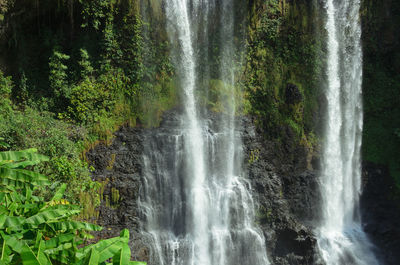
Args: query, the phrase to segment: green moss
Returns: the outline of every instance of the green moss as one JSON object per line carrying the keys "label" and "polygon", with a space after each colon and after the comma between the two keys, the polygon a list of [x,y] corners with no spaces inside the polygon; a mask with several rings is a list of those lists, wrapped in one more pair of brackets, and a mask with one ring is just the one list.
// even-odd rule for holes
{"label": "green moss", "polygon": [[[316,32],[320,29],[313,26],[317,18],[315,11],[312,6],[306,3],[275,1],[270,0],[263,5],[258,1],[254,1],[254,5],[262,5],[250,13],[251,20],[249,32],[249,46],[245,71],[246,80],[244,82],[246,96],[251,106],[248,112],[257,117],[259,126],[263,127],[269,138],[280,139],[282,126],[289,126],[296,133],[298,142],[302,142],[315,127],[314,113],[318,110],[317,102],[319,86],[319,79],[314,76],[320,76],[321,62],[320,45]],[[288,83],[296,84],[303,96],[303,102],[293,105],[288,105],[285,101],[285,90]]]}
{"label": "green moss", "polygon": [[[379,2],[368,0],[362,0],[363,39],[364,60],[363,79],[364,117],[363,144],[363,159],[387,166],[400,192],[400,138],[397,133],[400,126],[400,108],[398,103],[400,96],[400,66],[397,58],[400,53],[400,44],[396,40],[399,32],[400,22],[400,2],[396,1],[392,2],[388,1]],[[387,18],[389,14],[390,19]]]}
{"label": "green moss", "polygon": [[250,152],[250,156],[248,160],[248,163],[251,164],[257,161],[258,161],[260,152],[259,149],[254,149],[256,150],[251,150]]}
{"label": "green moss", "polygon": [[162,116],[163,112],[174,107],[178,104],[178,87],[173,79],[169,79],[171,80],[166,80],[154,85],[150,84],[147,84],[140,90],[138,99],[140,111],[138,116],[140,120],[140,124],[146,127],[157,127],[161,121]]}

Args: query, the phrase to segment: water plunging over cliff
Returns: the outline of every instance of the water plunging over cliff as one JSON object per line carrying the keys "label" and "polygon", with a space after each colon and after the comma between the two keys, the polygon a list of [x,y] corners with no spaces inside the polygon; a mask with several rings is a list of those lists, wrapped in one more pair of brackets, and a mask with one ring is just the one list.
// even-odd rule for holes
{"label": "water plunging over cliff", "polygon": [[[173,60],[182,92],[183,113],[172,122],[166,131],[147,135],[145,156],[145,173],[143,190],[139,200],[145,221],[144,229],[150,243],[150,264],[177,265],[240,265],[244,264],[261,265],[269,264],[266,254],[265,240],[263,234],[253,223],[255,216],[252,197],[249,192],[250,186],[242,176],[241,140],[235,124],[235,109],[234,58],[235,50],[234,37],[235,25],[241,23],[234,23],[234,1],[228,0],[219,1],[209,0],[165,0],[165,7],[167,22],[167,30],[172,47]],[[224,94],[220,95],[223,112],[217,122],[207,118],[207,110],[199,102],[201,98],[207,98],[207,87],[212,83],[217,83]],[[208,60],[218,50],[217,60]]]}
{"label": "water plunging over cliff", "polygon": [[361,190],[361,177],[360,154],[363,121],[361,85],[362,73],[361,29],[359,14],[360,0],[325,0],[327,40],[327,102],[326,131],[322,155],[322,181],[321,185],[323,202],[322,208],[323,218],[319,233],[319,238],[318,242],[321,253],[326,263],[334,265],[343,264],[379,264],[372,253],[371,244],[362,229],[359,212],[359,198]]}

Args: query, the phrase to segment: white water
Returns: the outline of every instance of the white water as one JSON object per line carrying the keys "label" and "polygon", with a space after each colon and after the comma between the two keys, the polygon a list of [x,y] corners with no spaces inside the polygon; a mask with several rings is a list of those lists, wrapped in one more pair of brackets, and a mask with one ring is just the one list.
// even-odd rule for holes
{"label": "white water", "polygon": [[[255,215],[253,201],[249,191],[251,187],[242,175],[242,149],[240,132],[235,123],[235,67],[234,56],[235,52],[234,35],[235,26],[234,15],[235,7],[232,0],[165,0],[165,9],[167,20],[167,29],[170,40],[176,72],[182,89],[183,114],[164,122],[164,131],[148,133],[144,158],[145,164],[144,188],[139,201],[145,219],[144,234],[148,237],[150,264],[175,265],[268,265],[264,235],[253,223]],[[206,88],[210,83],[211,76],[218,79],[223,91],[228,91],[227,95],[222,95],[225,114],[217,115],[212,119],[207,119],[207,110],[199,104],[199,94],[207,95]],[[214,66],[210,66],[209,58],[216,45],[219,51],[217,63],[210,59]]]}
{"label": "white water", "polygon": [[323,200],[322,210],[323,218],[319,233],[318,245],[324,261],[329,265],[349,264],[362,265],[370,265],[379,264],[372,251],[372,246],[362,228],[359,213],[359,199],[361,191],[361,171],[360,154],[363,122],[362,101],[362,63],[361,30],[359,14],[360,0],[325,0],[327,40],[327,90],[326,94],[327,100],[327,109],[325,138],[322,155],[322,175],[321,192]]}

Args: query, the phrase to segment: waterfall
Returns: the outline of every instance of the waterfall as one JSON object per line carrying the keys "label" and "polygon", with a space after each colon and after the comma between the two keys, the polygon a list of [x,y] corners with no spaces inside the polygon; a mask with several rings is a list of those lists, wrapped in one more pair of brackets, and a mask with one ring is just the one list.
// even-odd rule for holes
{"label": "waterfall", "polygon": [[[163,121],[162,129],[150,131],[146,136],[146,149],[143,157],[145,165],[142,190],[139,201],[144,221],[143,233],[148,240],[150,265],[240,265],[244,264],[261,265],[269,264],[266,252],[265,239],[262,232],[254,223],[255,213],[250,184],[243,175],[242,164],[243,163],[240,124],[235,118],[236,108],[235,67],[238,63],[235,59],[235,25],[242,25],[235,22],[235,9],[242,8],[234,6],[241,1],[225,0],[164,0],[167,23],[167,29],[172,50],[172,59],[182,93],[181,97],[183,109],[182,113]],[[219,86],[218,94],[221,112],[217,114],[210,112],[201,101],[209,101],[208,95],[217,92],[208,90],[213,83]]]}
{"label": "waterfall", "polygon": [[327,109],[325,138],[322,153],[321,183],[322,205],[322,223],[318,232],[319,236],[318,245],[323,258],[327,264],[379,264],[372,251],[372,246],[362,229],[359,211],[359,198],[361,191],[361,171],[360,154],[363,122],[362,101],[362,58],[360,18],[359,14],[360,0],[325,0],[327,43]]}

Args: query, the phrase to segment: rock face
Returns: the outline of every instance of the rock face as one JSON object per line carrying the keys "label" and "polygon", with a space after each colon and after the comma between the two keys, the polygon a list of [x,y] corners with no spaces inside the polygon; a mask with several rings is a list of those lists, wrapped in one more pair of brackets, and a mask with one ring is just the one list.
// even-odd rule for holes
{"label": "rock face", "polygon": [[[318,211],[318,196],[317,175],[314,171],[306,169],[306,150],[293,144],[293,139],[288,138],[281,144],[266,140],[262,137],[262,133],[257,131],[249,118],[245,117],[242,121],[243,125],[243,146],[246,157],[251,158],[245,162],[248,177],[252,183],[253,195],[258,203],[258,222],[265,234],[269,254],[274,264],[318,264],[319,257],[315,238],[312,232],[312,225]],[[251,155],[255,153],[255,158]]]}
{"label": "rock face", "polygon": [[[256,202],[257,218],[256,222],[263,230],[266,238],[268,251],[271,261],[275,264],[317,264],[318,256],[316,246],[316,241],[312,233],[312,222],[316,215],[318,195],[316,172],[307,170],[305,164],[306,150],[288,143],[283,145],[264,140],[261,133],[257,132],[251,118],[244,117],[238,121],[241,123],[244,155],[244,171],[251,184],[252,193]],[[117,132],[111,145],[99,144],[87,154],[90,165],[94,167],[93,176],[96,180],[101,181],[105,184],[98,222],[105,228],[98,236],[103,237],[116,236],[122,228],[129,228],[134,238],[132,243],[134,256],[140,260],[147,260],[149,255],[145,240],[139,233],[141,224],[139,216],[138,199],[143,169],[144,135],[164,130],[171,122],[162,122],[159,128],[148,129],[123,127]],[[171,112],[164,114],[164,120],[173,120],[176,113]],[[286,151],[290,151],[293,155],[287,155]]]}
{"label": "rock face", "polygon": [[145,130],[138,128],[123,127],[115,133],[115,137],[111,145],[101,144],[97,145],[94,149],[87,153],[87,158],[90,164],[95,169],[92,173],[94,179],[103,183],[104,189],[101,205],[99,208],[99,213],[98,224],[105,228],[97,236],[101,238],[107,238],[117,236],[122,228],[128,228],[131,233],[132,244],[135,248],[134,257],[140,260],[146,260],[147,250],[142,245],[138,231],[140,224],[138,208],[138,196],[141,183],[141,179],[143,167],[142,155],[143,151],[143,134]]}
{"label": "rock face", "polygon": [[[244,158],[244,174],[250,182],[257,213],[256,222],[264,232],[271,262],[278,265],[301,264],[321,264],[313,230],[320,211],[318,179],[318,171],[308,168],[307,160],[308,152],[304,147],[296,145],[289,130],[280,142],[267,140],[262,136],[263,132],[257,130],[250,117],[242,117],[239,121],[242,135]],[[143,156],[146,135],[170,130],[177,112],[164,113],[164,120],[158,128],[133,128],[123,127],[117,132],[111,145],[99,144],[86,155],[94,170],[93,177],[105,184],[98,222],[105,228],[98,236],[103,238],[117,235],[122,228],[129,228],[133,239],[132,243],[133,254],[137,260],[148,260],[149,252],[146,246],[146,238],[139,233],[141,224],[138,201],[143,175],[144,165]],[[398,264],[400,250],[400,215],[396,204],[387,198],[391,186],[383,170],[372,165],[366,164],[364,170],[365,187],[362,199],[362,214],[366,230],[379,248],[386,249],[379,254],[391,265]],[[218,115],[214,114],[209,119],[218,119]]]}
{"label": "rock face", "polygon": [[399,194],[395,194],[395,185],[392,178],[389,174],[388,170],[384,167],[369,163],[363,163],[363,170],[364,189],[361,199],[361,208],[362,218],[365,230],[378,248],[378,256],[384,261],[386,265],[397,265],[400,261],[400,213]]}

